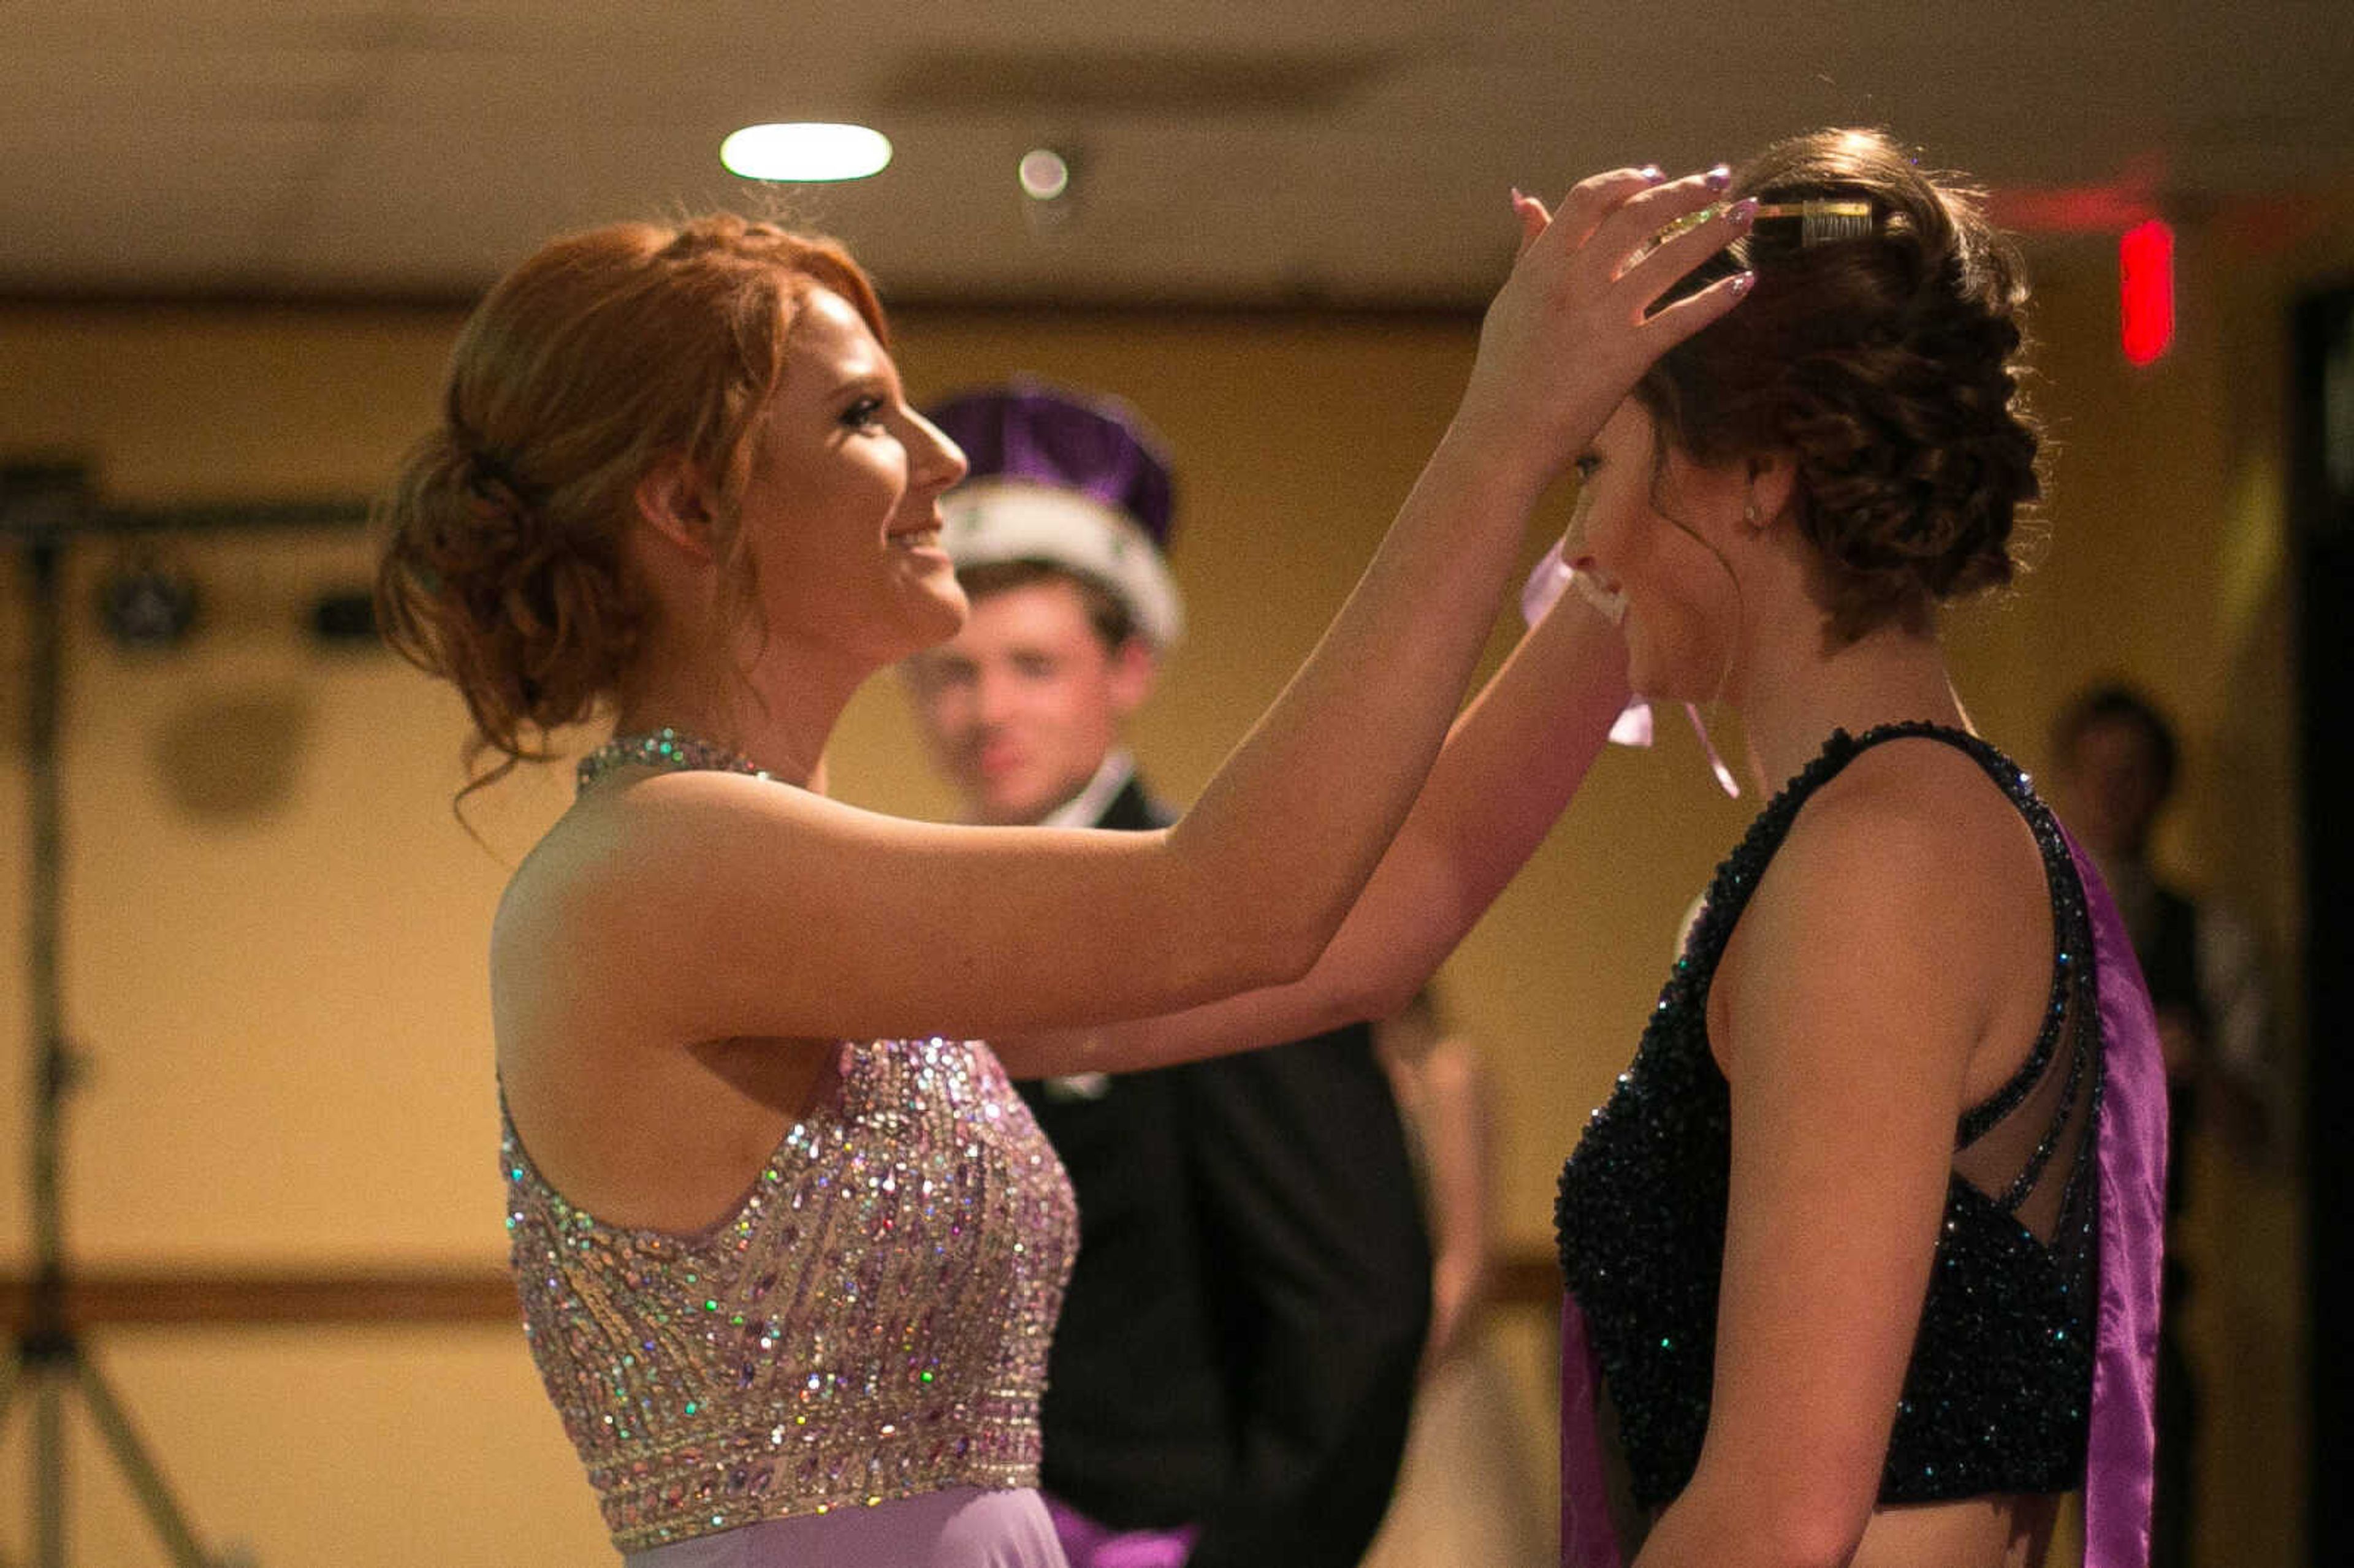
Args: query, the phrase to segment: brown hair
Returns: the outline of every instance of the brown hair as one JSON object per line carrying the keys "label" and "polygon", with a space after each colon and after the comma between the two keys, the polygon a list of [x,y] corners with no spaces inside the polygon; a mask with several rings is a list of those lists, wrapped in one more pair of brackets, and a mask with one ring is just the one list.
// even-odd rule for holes
{"label": "brown hair", "polygon": [[642,589],[627,570],[622,545],[637,484],[661,457],[684,456],[712,483],[715,537],[733,611],[748,615],[755,600],[751,565],[736,525],[755,423],[784,375],[792,324],[810,289],[829,289],[853,303],[880,341],[888,335],[871,282],[835,242],[724,212],[671,226],[618,224],[554,239],[497,282],[469,319],[452,352],[440,423],[413,447],[376,508],[388,538],[376,582],[379,620],[396,650],[459,690],[474,725],[469,757],[496,750],[503,758],[467,789],[505,775],[518,761],[546,759],[551,730],[594,717],[627,673],[649,615]]}
{"label": "brown hair", "polygon": [[1096,577],[1044,557],[1025,556],[959,567],[957,578],[971,602],[977,603],[997,594],[1042,582],[1065,581],[1074,586],[1091,629],[1108,651],[1116,651],[1140,635],[1137,620],[1128,603]]}
{"label": "brown hair", "polygon": [[1867,234],[1809,243],[1798,219],[1762,217],[1749,237],[1683,286],[1695,289],[1739,266],[1755,272],[1755,287],[1738,309],[1660,357],[1635,390],[1665,438],[1695,460],[1712,465],[1770,450],[1791,453],[1797,464],[1797,523],[1825,560],[1829,635],[1842,643],[1938,600],[2011,580],[2016,513],[2039,496],[2038,433],[2019,395],[2025,283],[2015,257],[1959,183],[1926,175],[1882,132],[1828,130],[1775,143],[1735,172],[1727,199],[1751,195],[1767,203],[1862,199],[1872,208]]}

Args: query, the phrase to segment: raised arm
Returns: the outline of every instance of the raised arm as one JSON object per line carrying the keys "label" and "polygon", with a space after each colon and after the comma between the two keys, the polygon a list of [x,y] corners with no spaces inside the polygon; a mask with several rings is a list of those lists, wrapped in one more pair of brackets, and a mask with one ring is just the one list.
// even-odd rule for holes
{"label": "raised arm", "polygon": [[1193,1008],[1108,1025],[997,1039],[996,1048],[1017,1076],[1087,1070],[1126,1071],[1240,1050],[1397,1012],[1430,978],[1542,842],[1603,747],[1627,697],[1625,645],[1616,628],[1579,595],[1568,593],[1531,630],[1455,725],[1414,810],[1336,937],[1307,976]]}
{"label": "raised arm", "polygon": [[1644,252],[1661,227],[1710,199],[1701,180],[1662,185],[1627,171],[1586,181],[1526,250],[1489,313],[1473,373],[1454,421],[1349,600],[1314,652],[1180,824],[1163,833],[1102,835],[944,827],[899,821],[733,776],[698,773],[646,778],[592,796],[534,853],[503,914],[499,940],[511,951],[566,951],[580,961],[567,982],[598,992],[599,1017],[659,1036],[990,1033],[1153,1012],[1302,974],[1327,947],[1417,795],[1480,647],[1532,503],[1659,351],[1731,306],[1740,291],[1728,283],[1647,315],[1668,284],[1730,239],[1741,226],[1722,218]]}

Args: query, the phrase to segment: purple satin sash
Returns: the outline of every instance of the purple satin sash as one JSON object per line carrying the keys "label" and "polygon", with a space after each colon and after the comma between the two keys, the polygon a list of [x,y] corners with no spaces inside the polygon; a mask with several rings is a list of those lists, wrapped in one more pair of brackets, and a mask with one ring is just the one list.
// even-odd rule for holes
{"label": "purple satin sash", "polygon": [[1056,1534],[1072,1568],[1182,1568],[1199,1531],[1193,1525],[1162,1530],[1116,1531],[1093,1520],[1049,1493],[1044,1499]]}
{"label": "purple satin sash", "polygon": [[1598,1359],[1586,1332],[1584,1314],[1575,1296],[1564,1291],[1561,1325],[1561,1554],[1563,1568],[1622,1568],[1623,1561],[1609,1511],[1607,1486],[1601,1452],[1596,1400],[1600,1380]]}
{"label": "purple satin sash", "polygon": [[2104,1076],[2098,1128],[2100,1277],[2095,1362],[2087,1460],[2084,1568],[2146,1568],[2149,1561],[2155,1427],[2155,1388],[2163,1242],[2168,1124],[2165,1070],[2152,1003],[2126,929],[2102,878],[2072,836],[2068,842],[2083,884],[2093,932],[2104,1046]]}
{"label": "purple satin sash", "polygon": [[[2100,1246],[2096,1342],[2084,1495],[2085,1568],[2148,1568],[2155,1435],[2155,1389],[2168,1131],[2165,1075],[2152,1004],[2121,919],[2097,871],[2072,837],[2068,842],[2083,885],[2092,929],[2105,1075],[2096,1129]],[[1624,1568],[1611,1519],[1596,1415],[1598,1367],[1577,1301],[1565,1295],[1562,1320],[1562,1562],[1564,1568]]]}

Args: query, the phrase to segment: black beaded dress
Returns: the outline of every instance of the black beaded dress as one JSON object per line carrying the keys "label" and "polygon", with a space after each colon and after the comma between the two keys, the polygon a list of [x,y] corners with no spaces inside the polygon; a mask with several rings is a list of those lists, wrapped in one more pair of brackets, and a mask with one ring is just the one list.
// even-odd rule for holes
{"label": "black beaded dress", "polygon": [[2084,885],[2061,830],[2021,771],[1986,743],[1958,731],[1914,723],[1832,736],[1820,755],[1771,801],[1717,873],[1628,1070],[1590,1123],[1561,1177],[1556,1215],[1563,1269],[1614,1411],[1633,1505],[1649,1515],[1666,1506],[1691,1479],[1708,1422],[1730,1169],[1731,1096],[1706,1036],[1707,999],[1719,961],[1755,885],[1808,798],[1866,748],[1900,738],[1926,737],[1957,747],[1975,758],[2031,824],[2045,863],[2054,941],[2049,1008],[2029,1056],[2009,1084],[1960,1117],[1941,1234],[1880,1485],[1882,1504],[1912,1503],[1997,1493],[2055,1493],[2077,1488],[2084,1476],[2093,1381],[2099,1230],[2093,1132],[2104,1086],[2103,1032],[2094,995]]}

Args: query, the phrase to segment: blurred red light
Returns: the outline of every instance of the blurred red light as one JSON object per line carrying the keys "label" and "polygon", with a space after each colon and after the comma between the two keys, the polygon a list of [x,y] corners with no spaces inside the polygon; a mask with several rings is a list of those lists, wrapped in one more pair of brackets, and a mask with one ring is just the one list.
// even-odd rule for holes
{"label": "blurred red light", "polygon": [[2174,233],[2165,222],[2151,218],[2124,232],[2119,241],[2121,335],[2123,351],[2129,363],[2148,366],[2168,352],[2175,333]]}

